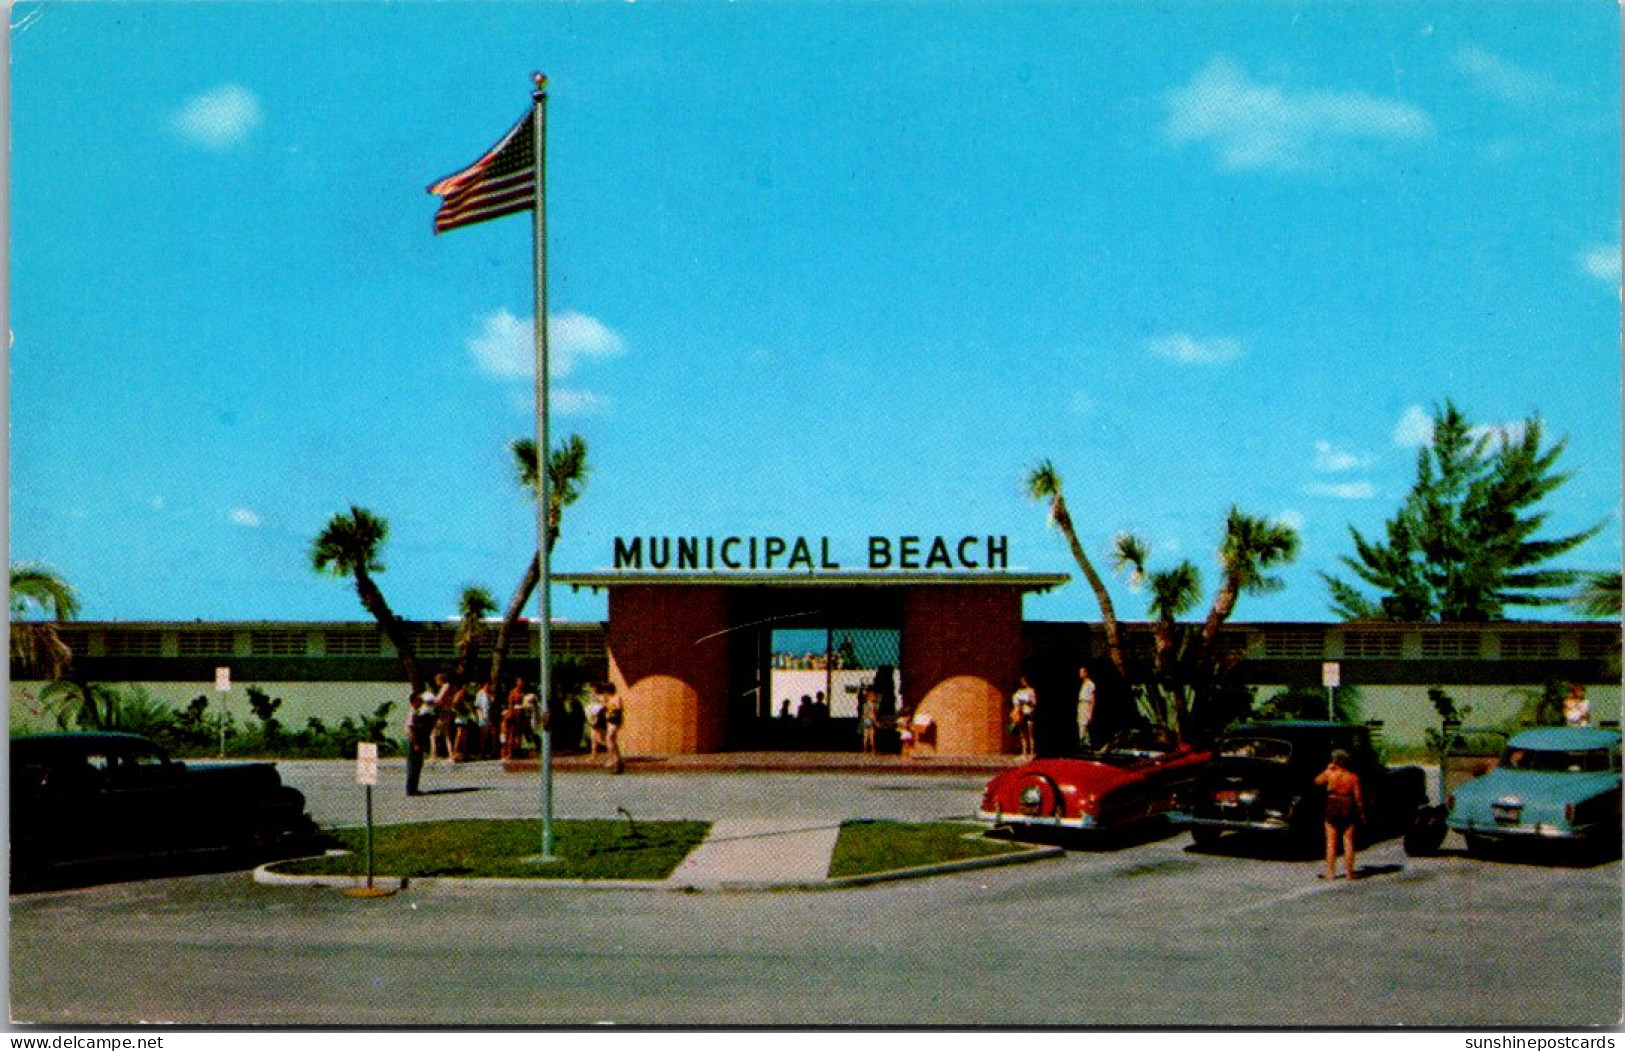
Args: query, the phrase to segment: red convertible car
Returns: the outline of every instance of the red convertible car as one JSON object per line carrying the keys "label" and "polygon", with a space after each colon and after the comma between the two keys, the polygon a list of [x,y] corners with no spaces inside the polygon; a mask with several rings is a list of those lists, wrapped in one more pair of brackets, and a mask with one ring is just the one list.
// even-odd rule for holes
{"label": "red convertible car", "polygon": [[1161,818],[1172,808],[1175,792],[1191,784],[1209,763],[1209,754],[1148,734],[1122,737],[1097,752],[1074,758],[1039,758],[994,777],[986,787],[977,816],[983,822],[1015,830],[1060,829],[1098,831],[1119,831],[1147,820]]}

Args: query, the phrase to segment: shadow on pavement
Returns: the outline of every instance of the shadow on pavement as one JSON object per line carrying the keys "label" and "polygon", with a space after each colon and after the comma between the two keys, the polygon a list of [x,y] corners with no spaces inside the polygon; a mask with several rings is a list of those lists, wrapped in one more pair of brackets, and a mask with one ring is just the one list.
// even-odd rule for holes
{"label": "shadow on pavement", "polygon": [[289,839],[271,848],[250,851],[218,848],[130,857],[96,859],[59,862],[20,878],[15,872],[9,892],[17,894],[84,888],[93,886],[186,876],[213,875],[252,869],[264,863],[312,855],[339,844],[337,840],[325,834],[317,833]]}

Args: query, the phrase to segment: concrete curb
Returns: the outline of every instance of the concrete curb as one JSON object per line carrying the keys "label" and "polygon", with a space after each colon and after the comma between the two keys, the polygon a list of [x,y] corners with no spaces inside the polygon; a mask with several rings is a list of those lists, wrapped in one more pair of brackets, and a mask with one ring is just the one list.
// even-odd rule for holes
{"label": "concrete curb", "polygon": [[[1064,848],[1049,846],[1015,852],[845,877],[785,882],[731,881],[697,882],[675,877],[662,880],[592,880],[432,877],[375,877],[374,885],[403,892],[412,887],[429,888],[507,889],[630,890],[676,893],[808,891],[840,889],[1036,861],[1065,855]],[[363,877],[328,875],[291,875],[271,871],[273,866],[306,859],[282,859],[256,867],[252,875],[257,884],[288,887],[295,886],[348,889],[363,885]]]}
{"label": "concrete curb", "polygon": [[1058,847],[1041,847],[1023,851],[864,874],[810,881],[771,883],[744,881],[725,881],[703,885],[674,885],[666,889],[696,892],[710,891],[718,892],[819,891],[852,888],[885,882],[919,878],[1036,861],[1064,855],[1065,849]]}

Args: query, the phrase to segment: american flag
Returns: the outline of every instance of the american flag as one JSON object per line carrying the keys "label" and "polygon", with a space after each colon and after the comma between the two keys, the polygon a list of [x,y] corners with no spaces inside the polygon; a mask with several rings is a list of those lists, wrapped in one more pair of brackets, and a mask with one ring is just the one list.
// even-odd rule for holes
{"label": "american flag", "polygon": [[470,166],[431,185],[427,191],[444,198],[435,216],[436,233],[536,208],[535,173],[535,122],[533,111],[527,113],[495,146]]}

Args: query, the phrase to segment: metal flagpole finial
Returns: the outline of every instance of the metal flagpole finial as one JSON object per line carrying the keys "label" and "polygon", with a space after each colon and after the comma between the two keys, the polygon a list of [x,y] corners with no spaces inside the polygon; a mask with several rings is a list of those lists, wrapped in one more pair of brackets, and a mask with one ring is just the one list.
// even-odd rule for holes
{"label": "metal flagpole finial", "polygon": [[548,82],[546,75],[540,72],[533,72],[532,77],[534,87],[533,96],[539,98],[545,94]]}

